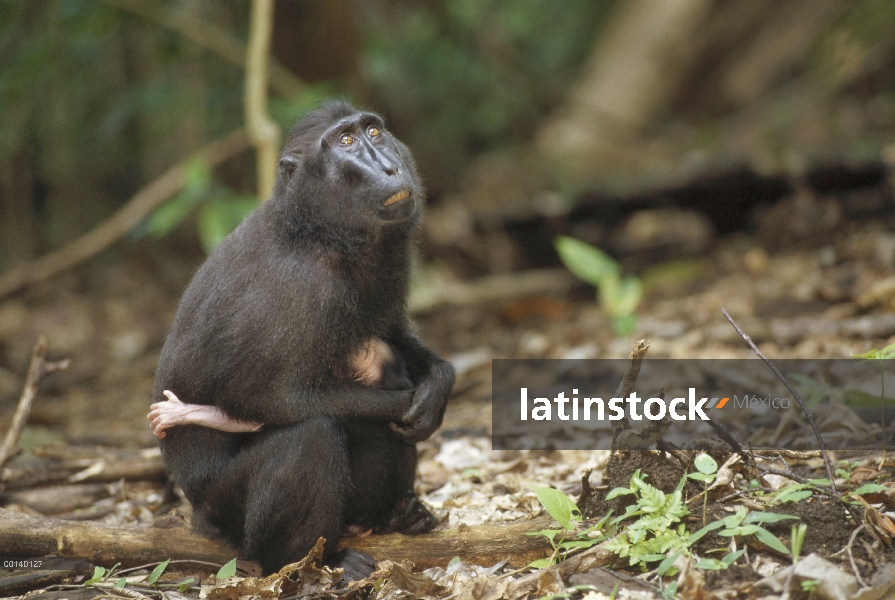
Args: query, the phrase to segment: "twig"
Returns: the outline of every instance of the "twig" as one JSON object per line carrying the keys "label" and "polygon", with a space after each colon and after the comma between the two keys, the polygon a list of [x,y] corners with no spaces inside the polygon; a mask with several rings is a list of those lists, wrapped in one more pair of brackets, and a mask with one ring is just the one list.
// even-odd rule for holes
{"label": "twig", "polygon": [[182,189],[186,182],[186,166],[194,162],[202,161],[209,167],[215,166],[248,148],[248,138],[241,128],[204,147],[186,159],[173,166],[160,176],[137,192],[126,204],[108,219],[86,234],[69,244],[36,260],[11,269],[0,278],[0,298],[5,296],[31,283],[45,279],[65,270],[98,253],[122,237],[156,208]]}
{"label": "twig", "polygon": [[866,524],[862,524],[854,530],[851,535],[848,543],[845,549],[849,559],[850,564],[857,580],[861,585],[862,588],[868,587],[866,582],[862,578],[853,557],[852,548],[854,542],[858,534],[866,528]]}
{"label": "twig", "polygon": [[799,395],[780,371],[776,367],[758,348],[752,340],[736,323],[725,309],[721,308],[722,313],[737,332],[783,383],[793,396],[804,413],[810,424],[818,441],[820,449],[830,484],[830,486],[834,494],[839,495],[835,487],[834,476],[830,460],[823,440],[819,432],[813,415]]}
{"label": "twig", "polygon": [[273,21],[273,0],[253,0],[248,41],[246,52],[244,107],[247,132],[256,150],[258,200],[263,201],[267,199],[273,189],[279,152],[280,132],[279,126],[270,118],[267,109],[267,91],[269,52]]}
{"label": "twig", "polygon": [[0,469],[15,455],[20,435],[30,413],[31,407],[44,377],[49,374],[66,369],[70,364],[70,360],[66,359],[55,362],[47,362],[47,340],[41,335],[34,346],[22,394],[15,412],[9,429],[0,448]]}
{"label": "twig", "polygon": [[[646,340],[639,340],[633,344],[630,356],[629,361],[620,383],[615,393],[614,397],[626,398],[633,391],[635,383],[641,367],[642,361],[649,347],[650,342]],[[622,415],[622,419],[617,424],[613,425],[613,437],[611,449],[613,451],[617,450],[617,443],[618,437],[622,431],[630,429],[631,425],[626,416]]]}

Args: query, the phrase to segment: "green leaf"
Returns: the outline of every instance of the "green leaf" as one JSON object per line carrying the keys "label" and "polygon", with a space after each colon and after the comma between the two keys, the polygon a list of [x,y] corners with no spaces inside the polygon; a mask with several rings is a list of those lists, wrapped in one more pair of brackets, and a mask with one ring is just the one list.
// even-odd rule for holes
{"label": "green leaf", "polygon": [[726,529],[718,533],[718,535],[727,537],[738,536],[745,536],[754,534],[759,529],[758,525],[751,524],[749,525],[744,525]]}
{"label": "green leaf", "polygon": [[747,515],[747,510],[744,506],[740,506],[737,510],[735,514],[724,517],[721,521],[725,527],[730,528],[737,527],[743,522]]}
{"label": "green leaf", "polygon": [[197,201],[186,198],[181,194],[161,206],[150,215],[146,222],[146,233],[154,237],[162,237],[166,235],[190,215],[193,211]]}
{"label": "green leaf", "polygon": [[604,500],[607,501],[611,500],[619,496],[624,495],[634,494],[635,490],[627,488],[618,487],[608,492]]}
{"label": "green leaf", "polygon": [[785,546],[775,535],[763,528],[758,527],[754,535],[757,539],[767,546],[783,554],[789,555],[790,551]]}
{"label": "green leaf", "polygon": [[726,526],[722,519],[708,524],[690,535],[686,542],[686,546],[690,546],[711,531]]}
{"label": "green leaf", "polygon": [[93,574],[89,580],[85,581],[84,585],[92,585],[96,583],[101,581],[106,573],[106,568],[99,566],[95,566]]}
{"label": "green leaf", "polygon": [[565,529],[569,530],[574,529],[573,521],[579,521],[581,518],[581,512],[575,503],[565,494],[561,491],[554,488],[545,487],[533,488],[538,498],[538,499],[550,515]]}
{"label": "green leaf", "polygon": [[553,560],[549,558],[543,558],[545,559],[540,559],[530,562],[528,568],[541,569],[547,568],[553,565]]}
{"label": "green leaf", "polygon": [[619,316],[612,317],[612,326],[615,334],[622,337],[630,335],[636,329],[637,319],[635,315],[621,315]]}
{"label": "green leaf", "polygon": [[721,559],[721,561],[725,566],[725,568],[728,567],[741,557],[745,553],[745,549],[741,549],[741,550],[727,554],[726,556]]}
{"label": "green leaf", "polygon": [[198,225],[201,242],[205,251],[209,253],[253,210],[258,206],[253,198],[239,198],[210,202],[204,205],[198,214]]}
{"label": "green leaf", "polygon": [[591,540],[573,540],[561,543],[558,547],[564,550],[568,550],[582,548],[589,548],[597,544],[600,541],[597,539],[593,539]]}
{"label": "green leaf", "polygon": [[217,573],[216,576],[219,579],[226,579],[235,575],[236,573],[236,565],[237,559],[235,558],[222,566]]}
{"label": "green leaf", "polygon": [[177,588],[178,592],[182,593],[186,593],[189,589],[198,583],[198,579],[191,577],[181,581],[177,584]]}
{"label": "green leaf", "polygon": [[878,484],[874,483],[869,483],[861,486],[850,493],[850,494],[855,495],[861,495],[871,493],[885,492],[889,491],[889,488],[883,485]]}
{"label": "green leaf", "polygon": [[808,486],[805,484],[798,484],[789,486],[777,492],[773,500],[774,503],[784,503],[802,500],[811,496],[813,491],[804,489]]}
{"label": "green leaf", "polygon": [[710,558],[705,558],[697,562],[695,566],[700,569],[717,570],[721,570],[726,569],[726,565],[719,560]]}
{"label": "green leaf", "polygon": [[526,532],[526,535],[531,536],[535,536],[540,535],[548,538],[551,543],[554,543],[554,539],[556,535],[563,532],[563,530],[540,530],[542,531]]}
{"label": "green leaf", "polygon": [[459,556],[456,556],[450,560],[447,566],[450,567],[459,563],[462,562]]}
{"label": "green leaf", "polygon": [[642,510],[649,513],[657,511],[663,508],[666,500],[665,495],[662,491],[636,478],[632,483],[637,487],[640,495],[639,504]]}
{"label": "green leaf", "polygon": [[154,584],[159,578],[165,570],[170,562],[170,558],[155,567],[149,577],[147,581],[150,585]]}
{"label": "green leaf", "polygon": [[782,513],[758,512],[750,512],[743,522],[750,523],[774,523],[788,519],[798,519],[799,517],[792,515]]}
{"label": "green leaf", "polygon": [[660,564],[657,570],[657,574],[661,577],[665,576],[666,572],[672,567],[674,563],[677,559],[684,551],[681,549],[664,559]]}
{"label": "green leaf", "polygon": [[125,588],[127,581],[126,583],[126,578],[122,577],[118,579],[114,585],[115,588],[119,588],[120,589]]}
{"label": "green leaf", "polygon": [[601,300],[609,315],[613,317],[620,317],[630,315],[634,312],[641,300],[643,295],[641,282],[636,277],[626,276],[622,278],[608,277],[600,284]]}
{"label": "green leaf", "polygon": [[603,251],[589,244],[567,236],[558,236],[555,240],[554,244],[560,258],[566,267],[577,277],[599,288],[607,277],[618,277],[620,270],[616,261]]}
{"label": "green leaf", "polygon": [[714,475],[718,470],[718,466],[715,460],[709,455],[705,453],[699,453],[694,460],[694,465],[698,470],[701,473],[708,475]]}
{"label": "green leaf", "polygon": [[689,473],[687,476],[688,478],[706,483],[712,482],[716,476],[714,473],[709,474],[703,473]]}

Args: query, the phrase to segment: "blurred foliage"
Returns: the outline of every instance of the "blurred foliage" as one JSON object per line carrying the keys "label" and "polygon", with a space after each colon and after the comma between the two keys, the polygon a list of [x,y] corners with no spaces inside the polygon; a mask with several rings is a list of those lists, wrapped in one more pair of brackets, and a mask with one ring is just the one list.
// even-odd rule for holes
{"label": "blurred foliage", "polygon": [[[8,205],[17,201],[17,223],[0,227],[5,251],[19,243],[18,259],[61,245],[99,223],[145,184],[186,155],[242,125],[242,69],[178,34],[97,0],[0,0],[0,212],[10,221]],[[362,41],[360,63],[333,80],[312,83],[298,98],[271,98],[270,113],[284,128],[326,96],[348,96],[388,115],[391,128],[414,148],[434,193],[457,186],[456,175],[475,153],[528,139],[539,116],[562,98],[612,2],[533,0],[519,3],[508,0],[354,1],[355,21],[351,26]],[[187,188],[163,207],[135,233],[167,234],[185,220],[194,218],[203,244],[208,249],[247,211],[253,176],[250,153],[211,174],[194,164]],[[190,8],[243,41],[246,36],[249,2],[194,0],[188,3],[154,0],[158,4]],[[296,44],[325,44],[318,52],[335,52],[332,39],[310,40],[292,36]],[[295,22],[280,19],[275,27],[295,27]],[[327,5],[326,0],[308,0],[315,7]],[[35,224],[30,230],[21,224],[30,220]],[[0,256],[0,270],[10,265]]]}
{"label": "blurred foliage", "polygon": [[389,115],[391,129],[413,148],[435,194],[459,186],[453,179],[472,155],[507,145],[528,142],[540,118],[564,97],[591,45],[593,39],[616,2],[612,1],[570,0],[559,2],[552,0],[445,0],[438,2],[366,2],[361,10],[370,29],[364,29],[368,39],[361,66],[363,75],[371,86],[379,108]]}

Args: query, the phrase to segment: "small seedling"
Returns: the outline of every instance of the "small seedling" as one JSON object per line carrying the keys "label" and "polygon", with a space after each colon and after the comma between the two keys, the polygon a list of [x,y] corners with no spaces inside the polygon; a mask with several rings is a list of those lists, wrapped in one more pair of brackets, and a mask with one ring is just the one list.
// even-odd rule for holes
{"label": "small seedling", "polygon": [[[577,528],[582,519],[581,513],[574,501],[561,491],[553,488],[543,487],[534,489],[539,501],[551,517],[559,523],[562,529],[558,530],[545,530],[527,533],[527,535],[540,535],[546,537],[550,542],[553,548],[553,553],[550,557],[534,561],[527,566],[534,568],[545,568],[553,565],[565,558],[570,551],[577,549],[589,548],[604,540],[605,536],[598,533],[604,526],[610,515],[607,515],[594,526],[586,529],[577,534],[573,540],[567,540],[566,536]],[[559,541],[555,540],[559,535]]]}
{"label": "small seedling", "polygon": [[687,474],[688,478],[703,482],[704,486],[703,519],[703,525],[706,525],[706,513],[708,490],[709,484],[713,482],[717,476],[718,466],[715,460],[709,455],[701,452],[694,460],[694,464],[699,472]]}
{"label": "small seedling", "polygon": [[606,253],[591,245],[571,237],[560,236],[555,239],[555,247],[560,258],[566,267],[577,277],[597,287],[600,304],[612,320],[615,331],[618,335],[627,335],[633,332],[636,325],[635,311],[643,296],[643,286],[638,278],[631,276],[622,276],[619,264]]}

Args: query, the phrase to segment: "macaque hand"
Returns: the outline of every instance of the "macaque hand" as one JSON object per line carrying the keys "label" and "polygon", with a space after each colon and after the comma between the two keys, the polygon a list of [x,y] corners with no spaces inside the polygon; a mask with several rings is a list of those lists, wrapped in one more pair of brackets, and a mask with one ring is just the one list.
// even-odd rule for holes
{"label": "macaque hand", "polygon": [[153,403],[150,407],[150,411],[147,416],[154,434],[157,438],[161,439],[165,437],[165,429],[177,425],[185,424],[189,422],[190,406],[185,404],[179,400],[175,394],[168,389],[163,392],[168,401]]}
{"label": "macaque hand", "polygon": [[413,444],[429,438],[441,425],[448,400],[451,394],[455,377],[453,369],[448,362],[443,361],[434,365],[429,375],[422,380],[417,387],[413,397],[413,401],[408,411],[404,414],[400,423],[391,423],[390,427],[395,434],[405,442]]}

